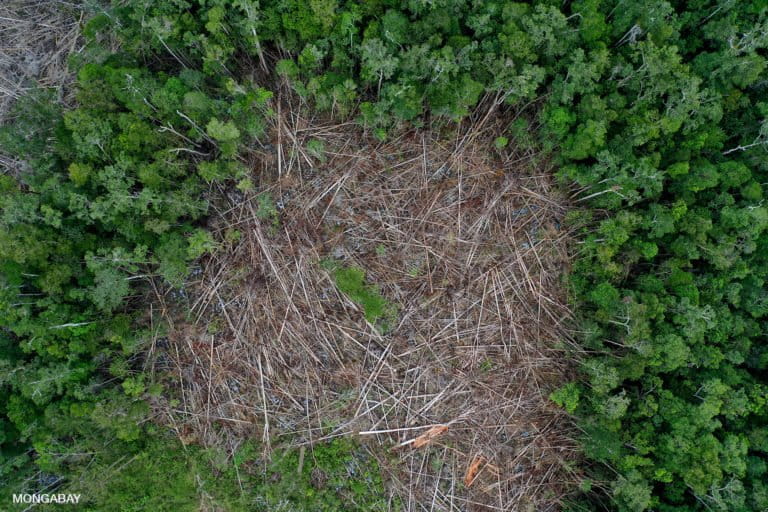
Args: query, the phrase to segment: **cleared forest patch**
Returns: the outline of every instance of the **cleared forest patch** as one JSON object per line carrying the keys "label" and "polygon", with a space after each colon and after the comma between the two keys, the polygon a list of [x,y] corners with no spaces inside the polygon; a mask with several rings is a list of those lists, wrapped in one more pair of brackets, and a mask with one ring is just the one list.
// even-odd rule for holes
{"label": "cleared forest patch", "polygon": [[80,29],[84,16],[80,2],[66,2],[59,0],[6,0],[0,6],[0,90],[0,123],[2,123],[9,107],[13,101],[39,87],[55,88],[60,99],[66,94],[74,78],[72,72],[68,69],[67,60],[70,54],[76,52],[82,44]]}
{"label": "cleared forest patch", "polygon": [[[487,107],[452,131],[410,131],[384,143],[367,136],[357,124],[330,124],[305,117],[301,104],[282,99],[269,145],[253,149],[253,189],[229,190],[209,222],[220,249],[207,257],[183,291],[158,292],[159,307],[173,321],[167,346],[157,346],[178,376],[178,398],[158,400],[157,409],[186,441],[236,448],[246,438],[260,438],[266,451],[280,442],[307,444],[339,436],[355,436],[373,450],[406,510],[555,510],[579,478],[574,469],[579,456],[570,419],[546,397],[567,380],[573,364],[565,355],[569,313],[561,280],[568,263],[569,234],[562,225],[568,201],[555,190],[547,163],[530,150],[493,147],[510,118]],[[338,280],[351,277],[366,292],[357,295]],[[384,313],[372,316],[363,297],[371,297]],[[169,303],[180,303],[189,310],[185,318],[175,315]]]}

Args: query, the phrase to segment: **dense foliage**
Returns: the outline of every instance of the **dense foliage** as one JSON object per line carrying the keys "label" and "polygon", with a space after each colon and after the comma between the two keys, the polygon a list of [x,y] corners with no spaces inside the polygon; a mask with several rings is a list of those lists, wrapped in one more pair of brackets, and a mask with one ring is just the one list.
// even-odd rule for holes
{"label": "dense foliage", "polygon": [[[58,116],[45,101],[28,102],[3,146],[31,162],[27,173],[2,177],[0,242],[3,388],[3,447],[21,453],[32,441],[43,465],[59,439],[70,437],[88,422],[117,424],[120,439],[135,440],[144,385],[130,356],[147,335],[134,331],[124,303],[137,276],[156,271],[175,283],[184,278],[185,262],[211,248],[211,240],[191,223],[206,213],[201,193],[208,181],[239,177],[238,147],[259,135],[269,93],[251,89],[241,78],[248,70],[273,68],[318,107],[342,116],[356,115],[382,138],[398,124],[462,118],[486,92],[500,103],[519,106],[539,98],[540,143],[560,160],[562,182],[584,187],[573,220],[583,226],[583,240],[571,276],[573,298],[582,318],[585,380],[562,389],[552,397],[582,418],[587,456],[596,461],[595,478],[609,481],[613,505],[620,510],[762,510],[768,508],[768,349],[766,343],[768,307],[768,213],[763,198],[768,169],[768,75],[768,6],[766,1],[537,1],[530,4],[487,0],[427,0],[351,2],[338,0],[131,0],[94,19],[85,31],[92,43],[80,63],[80,107]],[[520,117],[508,136],[513,144],[527,128]],[[350,285],[365,290],[362,276],[350,275]],[[114,55],[107,40],[111,33],[122,49]],[[106,386],[114,376],[123,380],[122,390]],[[289,58],[273,61],[276,46]]]}
{"label": "dense foliage", "polygon": [[596,215],[599,221],[586,235],[572,278],[574,292],[582,308],[587,380],[580,414],[587,434],[586,454],[611,464],[619,473],[612,486],[615,503],[624,510],[763,510],[768,508],[768,397],[766,329],[768,325],[768,215],[763,190],[768,179],[766,65],[768,15],[765,2],[720,3],[682,2],[676,6],[661,2],[652,5],[622,6],[607,25],[594,23],[601,40],[614,44],[610,53],[596,41],[587,41],[585,53],[574,52],[567,77],[554,80],[542,118],[561,145],[562,176],[583,185],[593,207],[607,210]]}

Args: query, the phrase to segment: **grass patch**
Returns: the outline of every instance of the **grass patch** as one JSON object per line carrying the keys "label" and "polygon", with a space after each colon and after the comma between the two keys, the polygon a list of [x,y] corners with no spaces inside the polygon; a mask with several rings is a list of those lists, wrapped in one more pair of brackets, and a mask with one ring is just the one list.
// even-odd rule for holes
{"label": "grass patch", "polygon": [[342,267],[331,261],[324,261],[323,266],[332,273],[336,286],[354,302],[363,308],[366,320],[384,332],[391,329],[397,317],[397,307],[381,295],[378,286],[366,283],[365,271],[356,267]]}

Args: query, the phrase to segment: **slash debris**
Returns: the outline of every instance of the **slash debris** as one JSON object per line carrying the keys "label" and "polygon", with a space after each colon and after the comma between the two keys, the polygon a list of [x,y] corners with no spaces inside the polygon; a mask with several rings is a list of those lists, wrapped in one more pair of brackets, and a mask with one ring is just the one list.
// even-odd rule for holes
{"label": "slash debris", "polygon": [[[561,223],[568,208],[567,198],[556,191],[547,160],[532,150],[514,147],[496,151],[493,143],[509,124],[510,112],[500,113],[491,100],[461,126],[406,131],[388,142],[378,142],[354,123],[332,124],[308,116],[309,108],[288,94],[281,95],[270,143],[252,149],[254,191],[222,190],[209,228],[216,234],[221,248],[203,261],[182,292],[161,291],[157,300],[173,324],[164,354],[176,375],[178,406],[164,398],[155,405],[183,439],[234,448],[247,437],[261,438],[266,453],[279,442],[307,445],[338,436],[356,436],[381,460],[391,492],[398,495],[406,510],[555,510],[580,478],[574,471],[579,455],[570,418],[547,399],[549,392],[570,379],[568,312],[562,280],[572,236]],[[364,269],[367,281],[397,308],[397,319],[387,332],[367,322],[361,307],[339,291],[322,261],[330,259],[340,265]],[[173,314],[173,301],[190,311],[186,318]],[[268,201],[275,213],[263,211]]]}

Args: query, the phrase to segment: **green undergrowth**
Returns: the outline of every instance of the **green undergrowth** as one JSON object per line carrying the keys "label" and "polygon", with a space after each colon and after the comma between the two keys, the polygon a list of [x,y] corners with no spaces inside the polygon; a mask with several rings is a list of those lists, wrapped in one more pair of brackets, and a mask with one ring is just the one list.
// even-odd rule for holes
{"label": "green undergrowth", "polygon": [[362,512],[397,512],[400,508],[397,501],[390,502],[386,497],[378,464],[358,446],[349,440],[338,439],[306,450],[302,458],[300,449],[279,452],[273,460],[265,473],[266,482],[259,487],[255,510],[266,512],[279,511],[333,512],[341,510],[354,510]]}
{"label": "green undergrowth", "polygon": [[[16,476],[13,489],[3,489],[0,498],[5,503],[12,503],[7,493],[38,492],[77,494],[81,496],[77,509],[92,512],[197,512],[201,510],[224,510],[230,512],[335,512],[341,510],[352,510],[360,512],[399,511],[397,502],[388,502],[377,463],[358,445],[349,439],[338,439],[305,448],[303,457],[299,448],[281,448],[269,462],[259,456],[261,447],[248,440],[232,455],[216,449],[204,449],[198,446],[181,446],[177,439],[157,432],[143,443],[127,450],[125,446],[106,446],[85,465],[69,475],[68,479],[56,484],[55,473],[29,473]],[[26,510],[29,505],[3,506],[9,512]],[[56,510],[63,505],[43,505],[36,506],[36,510]]]}
{"label": "green undergrowth", "polygon": [[367,284],[365,271],[356,267],[346,267],[330,260],[325,260],[321,263],[324,268],[330,272],[338,289],[346,295],[363,309],[366,320],[379,328],[382,332],[386,332],[392,328],[397,319],[397,307],[381,295],[379,288],[373,284]]}

